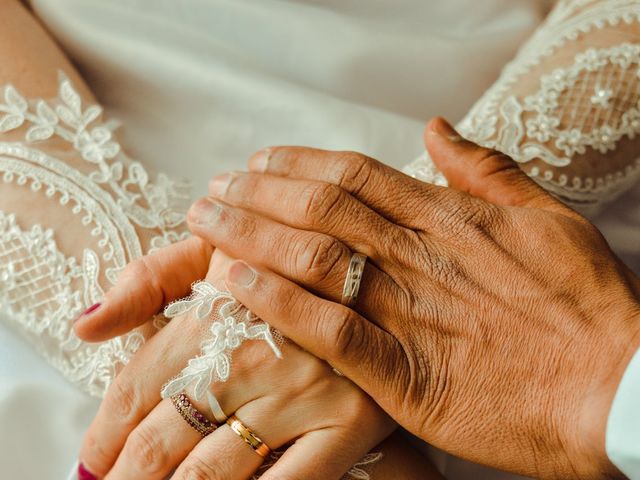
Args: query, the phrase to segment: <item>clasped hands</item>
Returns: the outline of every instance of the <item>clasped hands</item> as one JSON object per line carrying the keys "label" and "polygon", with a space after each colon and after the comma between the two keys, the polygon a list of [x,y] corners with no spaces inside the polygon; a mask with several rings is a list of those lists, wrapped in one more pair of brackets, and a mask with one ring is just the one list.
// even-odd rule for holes
{"label": "clasped hands", "polygon": [[[292,147],[269,148],[251,157],[248,173],[229,173],[211,180],[208,197],[195,202],[189,213],[189,227],[196,236],[131,264],[97,311],[76,321],[76,333],[89,341],[110,338],[144,323],[167,302],[185,295],[191,282],[204,277],[225,287],[248,308],[290,339],[284,354],[298,359],[284,368],[256,347],[238,364],[240,382],[219,388],[216,393],[234,412],[245,407],[249,422],[278,402],[284,417],[268,421],[262,435],[277,447],[296,442],[263,478],[337,478],[392,431],[396,422],[420,438],[457,456],[520,474],[546,478],[595,478],[618,473],[606,457],[604,442],[607,416],[620,377],[640,342],[640,280],[615,257],[595,227],[530,181],[508,157],[461,139],[447,123],[437,118],[426,127],[425,140],[430,155],[452,188],[437,187],[415,180],[363,155]],[[160,387],[198,351],[198,327],[171,323],[146,344],[115,381],[85,439],[80,459],[97,475],[113,478],[140,478],[130,472],[152,462],[158,479],[179,465],[176,478],[249,478],[261,462],[245,451],[228,447],[233,435],[215,432],[206,447],[186,430],[180,436],[163,434],[171,407],[158,398]],[[348,262],[354,250],[369,257],[356,306],[352,310],[339,303]],[[252,397],[270,399],[251,408],[245,392],[254,387]],[[315,411],[304,403],[304,397],[317,398]],[[145,462],[135,458],[140,449],[146,452]],[[332,374],[329,365],[344,373],[344,378]],[[287,394],[260,396],[279,389]],[[233,460],[220,462],[221,451]]]}

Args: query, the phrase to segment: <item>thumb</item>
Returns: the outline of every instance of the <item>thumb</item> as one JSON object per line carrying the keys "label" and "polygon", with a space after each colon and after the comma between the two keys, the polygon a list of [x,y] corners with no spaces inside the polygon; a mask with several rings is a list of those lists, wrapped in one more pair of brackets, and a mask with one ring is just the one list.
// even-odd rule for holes
{"label": "thumb", "polygon": [[452,188],[468,193],[475,197],[497,205],[537,208],[566,214],[569,209],[550,195],[526,175],[510,157],[497,151],[482,147],[461,137],[446,120],[436,117],[427,124],[424,135],[425,144],[428,152],[437,168],[444,174]]}
{"label": "thumb", "polygon": [[106,294],[102,302],[91,307],[75,321],[74,330],[79,337],[85,340],[94,342],[106,340],[125,333],[145,323],[168,303],[187,294],[193,282],[202,278],[206,275],[213,248],[210,244],[197,237],[191,237],[140,258],[128,264],[120,274],[117,282]]}

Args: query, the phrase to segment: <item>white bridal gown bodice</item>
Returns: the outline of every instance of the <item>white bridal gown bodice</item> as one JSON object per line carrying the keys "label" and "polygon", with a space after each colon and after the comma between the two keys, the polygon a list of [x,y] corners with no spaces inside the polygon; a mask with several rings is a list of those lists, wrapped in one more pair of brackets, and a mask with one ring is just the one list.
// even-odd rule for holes
{"label": "white bridal gown bodice", "polygon": [[[296,144],[361,151],[400,168],[423,151],[422,130],[426,119],[439,114],[458,122],[496,79],[502,69],[548,13],[551,2],[536,0],[347,0],[31,0],[33,10],[81,72],[110,117],[121,120],[120,138],[123,150],[149,168],[192,181],[195,196],[205,190],[207,177],[225,170],[244,168],[246,159],[255,149],[274,144]],[[2,322],[0,330],[0,476],[8,478],[63,478],[75,458],[82,436],[98,402],[65,380]],[[630,209],[640,198],[637,187],[601,213],[597,220],[615,249],[637,272],[640,268],[639,228],[640,208]],[[505,474],[487,471],[439,455],[435,461],[448,478],[508,478]],[[492,141],[490,131],[484,138],[486,144]]]}

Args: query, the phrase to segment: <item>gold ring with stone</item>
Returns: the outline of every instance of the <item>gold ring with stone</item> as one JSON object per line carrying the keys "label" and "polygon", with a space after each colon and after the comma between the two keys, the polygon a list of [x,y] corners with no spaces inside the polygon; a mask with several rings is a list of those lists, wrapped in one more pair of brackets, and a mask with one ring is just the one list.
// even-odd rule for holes
{"label": "gold ring with stone", "polygon": [[205,437],[214,431],[218,427],[212,422],[201,412],[194,406],[185,392],[180,392],[170,397],[173,404],[180,415],[188,424],[204,437]]}

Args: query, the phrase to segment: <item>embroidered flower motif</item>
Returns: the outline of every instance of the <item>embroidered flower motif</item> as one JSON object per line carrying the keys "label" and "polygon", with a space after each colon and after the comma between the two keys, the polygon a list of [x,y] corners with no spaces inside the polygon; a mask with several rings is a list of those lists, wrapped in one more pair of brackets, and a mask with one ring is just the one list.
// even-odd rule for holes
{"label": "embroidered flower motif", "polygon": [[527,134],[531,137],[541,142],[547,142],[551,137],[559,123],[559,119],[541,114],[536,117],[526,122],[527,128]]}
{"label": "embroidered flower motif", "polygon": [[[141,164],[126,157],[113,135],[114,122],[100,122],[102,110],[98,105],[85,105],[69,79],[60,72],[57,98],[48,101],[43,99],[26,100],[11,84],[0,89],[0,132],[11,132],[10,141],[0,141],[0,180],[42,192],[46,198],[68,209],[95,239],[98,250],[84,249],[81,260],[63,255],[55,244],[53,231],[35,225],[29,230],[20,230],[13,217],[0,215],[0,256],[6,254],[0,264],[0,308],[45,357],[70,380],[92,395],[102,396],[117,370],[116,366],[126,363],[134,351],[144,339],[136,332],[96,345],[83,344],[73,333],[70,322],[84,309],[102,297],[104,289],[115,282],[118,274],[128,262],[159,246],[165,246],[189,235],[184,225],[189,202],[188,186],[161,175],[152,180]],[[49,152],[43,142],[53,138],[74,148],[69,152],[88,165],[80,169],[72,168],[68,162],[55,156],[58,144]],[[150,230],[154,235],[139,236],[140,228]]]}
{"label": "embroidered flower motif", "polygon": [[112,140],[112,132],[103,126],[93,128],[89,131],[83,131],[75,138],[74,146],[81,154],[84,159],[92,163],[101,164],[106,160],[114,158],[119,152],[120,148],[118,144]]}
{"label": "embroidered flower motif", "polygon": [[[640,133],[640,117],[636,114],[640,108],[640,44],[634,39],[629,42],[620,41],[626,34],[611,39],[614,43],[608,47],[584,49],[588,42],[576,42],[579,38],[586,41],[593,32],[602,29],[614,30],[622,23],[637,25],[640,21],[636,5],[626,0],[599,2],[592,0],[560,2],[540,30],[521,48],[517,57],[504,68],[498,80],[473,107],[456,128],[464,137],[485,147],[500,150],[520,163],[537,162],[526,171],[549,190],[561,196],[563,200],[586,213],[591,211],[636,183],[640,176],[640,158],[630,157],[626,163],[593,178],[589,161],[574,169],[570,167],[574,155],[586,153],[588,148],[609,153],[622,138],[636,139]],[[438,172],[426,154],[404,169],[405,173],[429,182],[434,181]],[[539,77],[538,91],[530,90],[532,80]],[[539,167],[538,161],[555,168]],[[571,57],[571,50],[578,52]]]}
{"label": "embroidered flower motif", "polygon": [[550,89],[542,94],[533,95],[526,97],[524,103],[527,110],[538,112],[542,114],[551,111],[557,107],[558,92],[554,89]]}
{"label": "embroidered flower motif", "polygon": [[229,350],[236,349],[241,343],[243,338],[247,338],[248,335],[245,323],[240,323],[238,324],[233,316],[228,316],[224,318],[224,322],[215,322],[211,327],[210,331],[221,345],[219,346],[224,350]]}
{"label": "embroidered flower motif", "polygon": [[584,142],[585,135],[578,128],[573,128],[568,131],[559,133],[555,145],[565,153],[569,157],[575,153],[584,154],[586,149]]}
{"label": "embroidered flower motif", "polygon": [[281,353],[275,342],[269,325],[262,321],[240,304],[227,292],[220,291],[208,282],[200,281],[192,285],[192,295],[186,299],[180,300],[167,306],[164,313],[168,319],[194,311],[197,319],[204,320],[210,317],[219,318],[213,321],[209,329],[211,336],[202,343],[200,355],[190,360],[187,365],[178,376],[167,383],[162,390],[162,398],[167,398],[183,390],[193,384],[195,400],[203,397],[211,384],[217,381],[224,382],[229,379],[231,367],[231,352],[240,347],[245,340],[257,339],[265,341],[276,357],[281,358]]}
{"label": "embroidered flower motif", "polygon": [[593,96],[591,96],[590,100],[592,104],[597,105],[605,109],[611,108],[611,100],[613,96],[614,92],[610,89],[603,89],[596,86],[595,92]]}
{"label": "embroidered flower motif", "polygon": [[598,129],[594,129],[592,133],[592,137],[591,146],[596,149],[603,154],[615,149],[616,143],[616,132],[610,126],[606,125]]}

